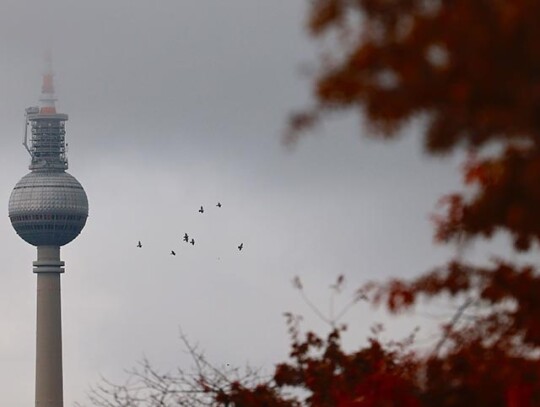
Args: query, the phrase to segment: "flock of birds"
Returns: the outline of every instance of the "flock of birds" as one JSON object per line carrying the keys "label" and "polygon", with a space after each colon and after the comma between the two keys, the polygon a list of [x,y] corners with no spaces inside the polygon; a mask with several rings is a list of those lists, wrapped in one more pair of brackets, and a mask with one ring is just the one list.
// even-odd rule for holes
{"label": "flock of birds", "polygon": [[[188,233],[185,233],[183,239],[184,242],[189,243],[192,245],[195,245],[195,241],[193,238],[189,239],[189,237]],[[238,250],[242,252],[243,246],[243,241],[239,246],[237,246]],[[200,209],[197,211],[202,214],[204,213],[204,209],[203,206],[200,206]],[[139,240],[137,245],[135,246],[138,248],[142,248],[142,244],[140,240]],[[219,209],[223,206],[222,205],[219,201],[216,205]],[[173,250],[171,250],[170,255],[176,256],[176,252]]]}

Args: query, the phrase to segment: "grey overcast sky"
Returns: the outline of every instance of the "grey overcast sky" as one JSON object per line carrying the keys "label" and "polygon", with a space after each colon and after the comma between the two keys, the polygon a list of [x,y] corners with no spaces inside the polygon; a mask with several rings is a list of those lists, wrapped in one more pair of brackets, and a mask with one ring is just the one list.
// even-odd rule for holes
{"label": "grey overcast sky", "polygon": [[[179,327],[216,362],[267,367],[286,358],[289,344],[282,314],[285,310],[305,315],[305,328],[326,329],[290,285],[295,274],[301,277],[312,300],[326,310],[329,298],[328,287],[340,273],[348,279],[347,289],[339,301],[346,302],[355,288],[367,280],[392,276],[412,276],[444,261],[451,250],[433,245],[429,215],[441,194],[459,188],[458,158],[435,159],[422,156],[418,126],[409,128],[398,142],[384,143],[370,139],[352,114],[325,124],[289,151],[279,142],[289,111],[309,104],[309,82],[301,73],[303,65],[316,65],[318,50],[302,28],[308,2],[301,0],[97,0],[82,2],[63,0],[0,0],[0,104],[1,142],[0,201],[4,203],[4,216],[0,218],[0,244],[3,262],[0,289],[0,406],[21,407],[34,403],[35,277],[31,271],[36,249],[23,242],[12,229],[6,211],[11,188],[28,170],[29,158],[22,145],[24,107],[38,103],[45,48],[52,48],[59,111],[68,113],[69,171],[86,187],[91,213],[82,235],[61,250],[67,269],[62,278],[65,406],[85,400],[85,392],[103,376],[120,382],[128,369],[145,355],[160,369],[190,365],[179,340]],[[347,347],[361,343],[373,321],[383,317],[361,304],[346,316],[351,328],[345,339]],[[180,242],[185,231],[196,239],[195,247]],[[394,330],[406,334],[412,323],[400,321]],[[203,216],[196,211],[201,204],[207,209]],[[235,248],[241,241],[245,247],[241,253]],[[140,239],[144,248],[134,247]]]}

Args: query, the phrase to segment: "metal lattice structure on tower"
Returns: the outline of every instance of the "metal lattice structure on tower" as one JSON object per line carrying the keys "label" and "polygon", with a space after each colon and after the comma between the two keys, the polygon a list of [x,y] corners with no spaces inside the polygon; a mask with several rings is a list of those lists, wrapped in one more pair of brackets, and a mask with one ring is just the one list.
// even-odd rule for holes
{"label": "metal lattice structure on tower", "polygon": [[[26,109],[26,120],[25,139],[24,144],[31,156],[32,161],[30,167],[31,170],[47,169],[59,169],[66,170],[68,166],[66,154],[65,137],[65,123],[68,119],[67,114],[44,114],[37,111],[35,107]],[[29,146],[27,140],[27,129],[29,124],[31,127],[31,145]]]}
{"label": "metal lattice structure on tower", "polygon": [[[63,407],[63,389],[60,276],[64,271],[64,262],[60,260],[60,247],[70,242],[78,236],[84,227],[88,216],[88,202],[86,194],[80,183],[71,175],[66,172],[68,165],[66,154],[65,123],[68,119],[67,114],[56,113],[53,74],[49,60],[44,75],[39,107],[26,108],[25,119],[25,132],[23,144],[31,156],[30,172],[17,183],[10,196],[8,212],[12,225],[19,236],[28,243],[37,247],[37,260],[33,264],[33,270],[37,275],[37,322],[36,345],[36,407]],[[28,137],[28,128],[32,129],[29,141]]]}

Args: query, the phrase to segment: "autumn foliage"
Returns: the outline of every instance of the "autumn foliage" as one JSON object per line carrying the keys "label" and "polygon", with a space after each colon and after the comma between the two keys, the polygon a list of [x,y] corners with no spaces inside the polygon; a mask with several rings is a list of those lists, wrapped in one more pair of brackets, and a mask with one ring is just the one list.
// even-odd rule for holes
{"label": "autumn foliage", "polygon": [[[418,118],[423,125],[424,143],[428,155],[460,150],[465,153],[463,168],[464,190],[445,195],[434,218],[435,236],[438,243],[466,245],[476,239],[489,239],[499,233],[510,235],[515,251],[534,253],[540,240],[540,5],[539,0],[311,0],[307,29],[315,39],[330,38],[335,47],[322,58],[320,71],[313,83],[315,105],[293,116],[287,138],[291,142],[331,112],[355,112],[366,116],[373,137],[397,138],[403,126]],[[463,406],[508,407],[540,407],[540,275],[534,265],[516,264],[498,257],[482,265],[469,264],[457,258],[408,282],[398,279],[382,283],[370,283],[360,289],[361,297],[396,314],[412,310],[422,301],[444,298],[457,309],[453,317],[441,326],[439,341],[429,351],[413,351],[412,341],[385,344],[374,335],[365,346],[348,353],[340,346],[344,327],[334,325],[326,338],[310,332],[302,335],[293,315],[287,315],[292,342],[289,361],[277,365],[270,379],[251,383],[233,380],[219,387],[203,386],[197,389],[210,395],[211,403],[227,406],[398,407],[454,407]]]}
{"label": "autumn foliage", "polygon": [[[441,199],[441,206],[434,216],[435,237],[438,242],[464,247],[476,239],[488,240],[498,234],[510,235],[515,251],[533,253],[540,240],[540,25],[540,2],[533,0],[312,0],[307,28],[314,38],[330,37],[336,49],[324,55],[320,71],[314,81],[314,107],[292,116],[288,141],[293,141],[304,131],[316,125],[327,113],[351,111],[366,116],[373,137],[397,138],[403,126],[415,119],[423,124],[424,144],[427,154],[439,154],[458,149],[466,151],[463,167],[464,191],[450,193]],[[540,275],[534,265],[519,265],[499,257],[481,265],[469,264],[457,258],[411,281],[397,279],[384,283],[371,283],[362,288],[372,303],[382,305],[395,314],[413,309],[420,301],[443,298],[458,306],[454,317],[441,327],[441,339],[429,353],[392,353],[374,338],[370,346],[352,354],[336,354],[330,362],[324,354],[298,370],[309,377],[295,384],[304,388],[309,381],[322,376],[312,367],[353,360],[353,365],[333,366],[333,371],[319,387],[310,388],[306,404],[313,406],[340,405],[338,399],[317,398],[336,385],[346,406],[488,406],[527,407],[540,405]],[[375,360],[371,374],[364,376],[359,372]],[[320,347],[336,346],[335,338],[329,336]],[[356,385],[342,386],[345,374]],[[315,343],[306,338],[304,346],[316,348]]]}
{"label": "autumn foliage", "polygon": [[[274,375],[270,383],[258,386],[253,390],[234,384],[228,391],[217,396],[215,400],[224,405],[245,406],[300,406],[304,405],[345,407],[350,406],[374,406],[387,405],[407,407],[415,407],[420,406],[417,399],[418,390],[411,378],[417,369],[415,362],[406,351],[407,343],[396,344],[384,348],[374,337],[369,341],[369,345],[357,352],[347,353],[340,348],[340,337],[345,327],[336,327],[323,339],[310,331],[301,339],[296,318],[288,313],[287,318],[292,339],[291,362],[277,365]],[[304,398],[286,393],[287,389],[301,389],[308,395]]]}
{"label": "autumn foliage", "polygon": [[540,214],[538,210],[540,206],[540,152],[535,145],[522,146],[508,145],[498,156],[482,158],[471,156],[464,167],[464,176],[466,184],[474,186],[477,192],[474,198],[467,200],[460,194],[452,194],[445,198],[447,205],[447,214],[437,219],[437,237],[441,240],[446,241],[462,237],[484,236],[488,238],[498,231],[509,232],[513,238],[515,249],[521,251],[527,251],[534,242],[538,242],[540,238]]}
{"label": "autumn foliage", "polygon": [[540,2],[529,0],[312,0],[308,25],[311,34],[316,38],[336,33],[338,51],[326,58],[314,85],[316,107],[296,117],[315,117],[331,111],[347,109],[365,113],[373,126],[388,136],[396,135],[399,128],[414,116],[423,115],[427,121],[425,144],[429,152],[444,152],[461,145],[479,147],[494,141],[537,140],[540,128],[540,27],[536,22],[540,14]]}

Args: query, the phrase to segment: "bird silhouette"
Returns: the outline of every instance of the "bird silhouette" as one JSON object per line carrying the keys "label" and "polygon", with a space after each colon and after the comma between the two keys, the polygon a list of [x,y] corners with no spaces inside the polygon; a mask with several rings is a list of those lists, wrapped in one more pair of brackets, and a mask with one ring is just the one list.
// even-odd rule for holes
{"label": "bird silhouette", "polygon": [[243,243],[241,243],[238,247],[238,248],[240,252],[243,248]]}
{"label": "bird silhouette", "polygon": [[216,206],[220,208],[221,208],[222,205],[219,201]]}
{"label": "bird silhouette", "polygon": [[142,248],[142,245],[140,241],[138,241],[138,243],[136,247],[141,248]]}
{"label": "bird silhouette", "polygon": [[174,256],[176,255],[175,251],[171,250],[171,253],[170,254]]}
{"label": "bird silhouette", "polygon": [[195,243],[194,239],[192,238],[190,242],[193,246]]}
{"label": "bird silhouette", "polygon": [[187,233],[185,233],[183,239],[184,242],[189,242],[189,237]]}
{"label": "bird silhouette", "polygon": [[203,206],[201,206],[198,212],[200,213],[204,213],[204,211]]}

